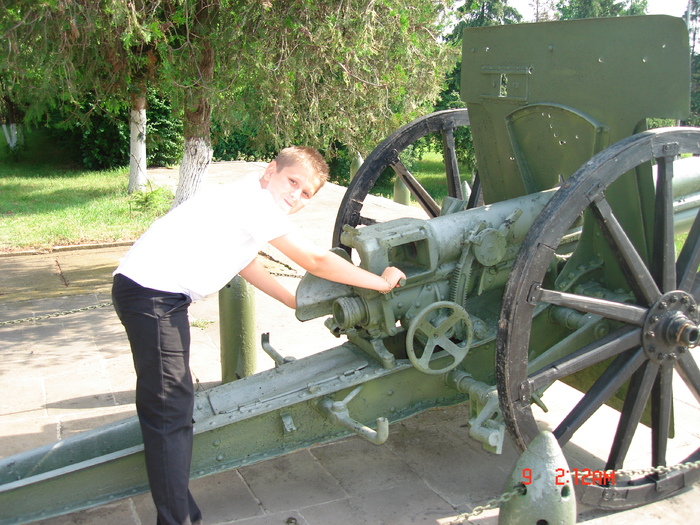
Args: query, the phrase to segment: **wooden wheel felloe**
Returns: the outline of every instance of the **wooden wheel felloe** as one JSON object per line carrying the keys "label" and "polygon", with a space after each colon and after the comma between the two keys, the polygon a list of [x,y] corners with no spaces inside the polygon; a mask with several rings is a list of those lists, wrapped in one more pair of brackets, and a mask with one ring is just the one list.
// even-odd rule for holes
{"label": "wooden wheel felloe", "polygon": [[[665,473],[661,467],[699,458],[698,422],[683,416],[683,406],[700,406],[700,371],[697,351],[700,292],[696,277],[700,263],[700,216],[696,216],[681,250],[675,254],[672,178],[680,153],[700,154],[700,130],[688,128],[670,128],[646,132],[623,140],[592,158],[560,188],[539,216],[522,245],[505,289],[497,342],[496,376],[501,408],[509,433],[522,451],[540,431],[538,420],[551,418],[532,404],[547,404],[545,391],[592,369],[598,370],[575,403],[549,422],[561,446],[574,441],[577,432],[593,432],[589,445],[604,444],[607,457],[605,465],[586,465],[592,469],[657,469],[652,474],[618,474],[615,485],[576,486],[585,505],[614,509],[632,507],[667,497],[700,478],[698,467]],[[605,290],[611,273],[626,281],[626,292],[586,293],[586,287],[568,288],[551,273],[561,255],[556,253],[569,229],[582,214],[586,215],[580,244],[595,237],[611,257],[588,277]],[[639,248],[638,236],[617,217],[620,206],[608,199],[617,181],[636,175],[630,172],[651,161],[657,162],[656,186],[651,189],[653,220],[645,222],[644,248]],[[608,329],[589,332],[586,340],[562,351],[562,344],[547,343],[532,326],[564,309],[602,320]],[[620,419],[608,417],[602,426],[597,419],[619,397]],[[630,453],[634,438],[636,443],[635,454]],[[646,458],[636,457],[642,449]]]}
{"label": "wooden wheel felloe", "polygon": [[[362,216],[361,212],[367,195],[385,169],[391,167],[406,184],[412,195],[425,211],[428,217],[437,217],[440,213],[440,207],[426,189],[422,187],[398,157],[404,150],[426,135],[437,132],[442,134],[446,181],[449,196],[462,199],[462,184],[457,161],[457,155],[455,147],[454,132],[456,128],[469,125],[469,117],[466,109],[456,109],[436,112],[417,119],[398,129],[377,146],[366,159],[348,187],[340,206],[333,233],[333,246],[340,246],[340,236],[345,225],[356,226],[371,224],[376,222],[373,218]],[[475,198],[478,194],[476,186],[471,193]]]}

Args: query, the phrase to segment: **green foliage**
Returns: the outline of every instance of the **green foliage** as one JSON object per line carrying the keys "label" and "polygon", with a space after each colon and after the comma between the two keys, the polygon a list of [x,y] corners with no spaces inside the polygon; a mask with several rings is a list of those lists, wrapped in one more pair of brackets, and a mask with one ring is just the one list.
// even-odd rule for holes
{"label": "green foliage", "polygon": [[[48,122],[55,138],[66,150],[74,153],[74,161],[88,169],[107,169],[127,166],[129,162],[130,140],[129,117],[129,108],[124,101],[120,104],[115,103],[110,106],[110,110],[97,106],[92,97],[89,102],[85,102],[81,111],[88,118],[76,121],[57,111],[53,112]],[[146,137],[148,166],[165,166],[177,164],[182,155],[182,120],[172,113],[170,103],[153,89],[149,89],[147,100],[147,132]]]}
{"label": "green foliage", "polygon": [[89,121],[77,130],[80,135],[79,148],[81,156],[80,161],[82,166],[89,169],[103,169],[127,166],[129,162],[129,129],[128,122],[123,119],[124,110],[121,115],[117,116],[102,112],[92,112]]}
{"label": "green foliage", "polygon": [[133,206],[132,209],[139,212],[157,216],[163,215],[168,212],[172,204],[174,195],[170,189],[163,187],[157,187],[157,188],[145,191],[134,192],[127,197]]}
{"label": "green foliage", "polygon": [[147,132],[146,136],[147,162],[148,166],[170,166],[178,163],[182,156],[183,148],[183,125],[181,114],[174,111],[169,100],[151,88],[148,92],[147,103]]}
{"label": "green foliage", "polygon": [[647,9],[647,0],[561,0],[556,6],[559,13],[559,19],[564,20],[568,20],[586,18],[611,17],[619,16],[642,15],[646,13]]}
{"label": "green foliage", "polygon": [[330,181],[340,185],[347,186],[350,182],[350,172],[351,166],[354,156],[344,145],[337,143],[330,146],[330,151],[326,152],[327,161],[329,166],[330,175],[329,177]]}
{"label": "green foliage", "polygon": [[457,9],[460,17],[460,22],[452,33],[450,39],[461,41],[461,33],[465,27],[480,27],[502,25],[522,22],[522,15],[514,8],[508,5],[507,0],[467,0],[464,4]]}
{"label": "green foliage", "polygon": [[225,125],[215,115],[212,119],[211,133],[212,137],[213,155],[214,160],[270,161],[277,152],[273,148],[257,141],[258,127],[246,122],[243,118],[237,119],[232,119],[233,125]]}
{"label": "green foliage", "polygon": [[[75,0],[36,3],[32,0],[0,0],[0,34],[7,39],[9,52],[0,55],[0,75],[7,73],[9,79],[4,90],[25,107],[28,119],[40,120],[50,108],[74,119],[86,118],[80,103],[88,92],[94,93],[96,105],[114,114],[119,112],[109,105],[127,93],[127,86],[144,80],[157,86],[176,107],[175,115],[185,115],[185,136],[209,138],[209,114],[215,115],[221,129],[233,130],[214,137],[221,146],[216,155],[222,159],[231,149],[244,155],[263,154],[293,143],[313,145],[329,152],[337,142],[366,155],[385,135],[407,122],[430,111],[446,70],[456,61],[459,50],[442,42],[443,25],[457,0],[268,0],[260,1],[224,0],[147,0],[142,2]],[[252,131],[245,122],[254,122]],[[104,157],[94,151],[91,157]]]}
{"label": "green foliage", "polygon": [[[683,121],[683,125],[692,126],[696,127],[700,126],[700,56],[693,53],[691,61],[691,113],[687,119]],[[695,6],[699,5],[696,2]]]}

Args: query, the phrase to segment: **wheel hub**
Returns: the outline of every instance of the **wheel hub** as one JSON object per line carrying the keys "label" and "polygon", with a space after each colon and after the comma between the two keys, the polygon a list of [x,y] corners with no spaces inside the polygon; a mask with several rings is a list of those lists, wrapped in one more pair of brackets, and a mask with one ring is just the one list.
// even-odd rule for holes
{"label": "wheel hub", "polygon": [[699,317],[697,304],[691,295],[685,292],[676,290],[663,295],[650,309],[644,324],[643,347],[650,360],[660,363],[668,359],[675,359],[689,348],[697,346],[700,341],[700,330],[698,326]]}

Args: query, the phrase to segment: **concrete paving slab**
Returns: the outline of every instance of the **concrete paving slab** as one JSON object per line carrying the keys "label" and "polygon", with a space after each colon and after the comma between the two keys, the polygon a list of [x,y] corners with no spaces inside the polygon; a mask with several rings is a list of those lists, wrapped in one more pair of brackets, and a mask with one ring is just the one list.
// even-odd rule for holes
{"label": "concrete paving slab", "polygon": [[299,509],[345,498],[347,494],[338,481],[318,463],[308,449],[299,452],[241,468],[239,472],[252,492],[258,500],[262,509],[267,513],[273,514],[288,509]]}
{"label": "concrete paving slab", "polygon": [[[334,443],[310,449],[312,455],[338,482],[343,489],[350,495],[360,495],[402,485],[416,478],[416,472],[388,446],[378,446],[362,439],[347,439]],[[396,440],[392,433],[392,443]]]}

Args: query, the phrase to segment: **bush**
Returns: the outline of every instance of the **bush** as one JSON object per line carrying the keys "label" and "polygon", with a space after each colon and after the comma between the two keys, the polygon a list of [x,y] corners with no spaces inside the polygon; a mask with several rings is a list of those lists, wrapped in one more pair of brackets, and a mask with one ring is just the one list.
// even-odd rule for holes
{"label": "bush", "polygon": [[[108,169],[127,166],[129,162],[130,139],[129,118],[130,109],[125,103],[118,104],[117,110],[108,111],[94,105],[92,101],[86,101],[82,107],[82,112],[89,115],[86,120],[77,122],[62,114],[54,114],[49,117],[50,126],[55,140],[68,151],[73,152],[73,160],[88,169]],[[166,166],[179,163],[182,155],[183,140],[182,120],[173,115],[169,101],[160,96],[154,89],[149,89],[147,101],[147,130],[146,141],[148,166]]]}
{"label": "bush", "polygon": [[231,161],[235,160],[252,161],[270,161],[277,153],[272,146],[257,144],[255,139],[258,134],[256,129],[252,125],[244,124],[232,129],[227,127],[223,122],[213,116],[211,126],[211,134],[213,150],[213,160],[218,161]]}
{"label": "bush", "polygon": [[147,103],[147,134],[146,138],[147,154],[147,166],[167,166],[178,164],[182,158],[184,141],[183,134],[183,119],[179,116],[173,114],[170,102],[157,94],[155,90],[149,89]]}

